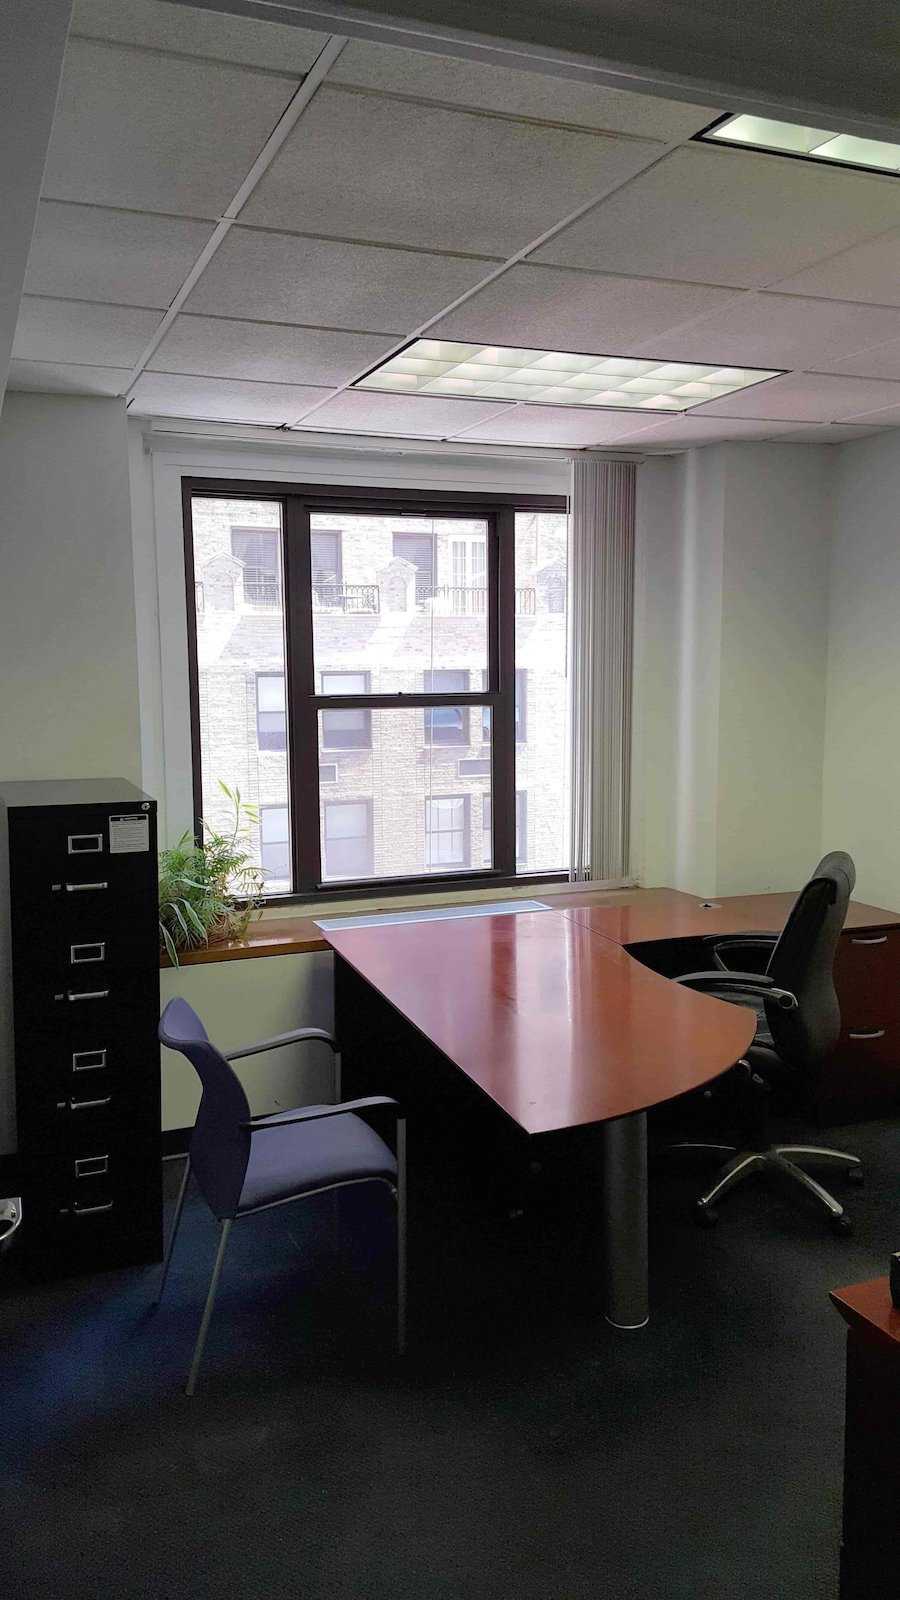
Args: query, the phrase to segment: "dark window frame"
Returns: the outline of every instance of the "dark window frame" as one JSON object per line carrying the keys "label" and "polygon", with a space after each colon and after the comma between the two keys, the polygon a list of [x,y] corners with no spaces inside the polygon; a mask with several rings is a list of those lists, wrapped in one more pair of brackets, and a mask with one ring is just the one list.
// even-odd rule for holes
{"label": "dark window frame", "polygon": [[[409,490],[186,476],[181,478],[188,629],[188,664],[195,831],[201,837],[202,783],[196,600],[192,528],[192,498],[280,502],[281,506],[290,823],[292,836],[293,891],[271,897],[271,904],[308,903],[324,897],[351,899],[379,894],[401,894],[417,888],[433,892],[441,887],[485,888],[567,880],[566,870],[517,873],[515,853],[515,515],[517,511],[566,512],[565,496]],[[361,514],[368,510],[387,516],[484,518],[487,523],[488,688],[464,694],[396,694],[342,697],[317,695],[314,670],[310,519],[315,512]],[[369,710],[461,705],[492,708],[492,865],[445,872],[427,871],[402,877],[329,881],[322,879],[318,744],[318,711],[363,706]]]}

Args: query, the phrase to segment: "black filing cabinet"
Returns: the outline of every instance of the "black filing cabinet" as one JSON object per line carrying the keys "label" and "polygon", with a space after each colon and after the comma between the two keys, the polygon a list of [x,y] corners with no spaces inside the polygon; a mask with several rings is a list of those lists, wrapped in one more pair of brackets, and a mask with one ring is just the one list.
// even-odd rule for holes
{"label": "black filing cabinet", "polygon": [[16,1146],[15,1172],[23,1197],[22,1245],[34,1267],[54,1272],[158,1260],[162,1250],[159,1048],[156,1033],[159,1011],[156,802],[122,779],[0,783],[0,1105],[2,1150]]}

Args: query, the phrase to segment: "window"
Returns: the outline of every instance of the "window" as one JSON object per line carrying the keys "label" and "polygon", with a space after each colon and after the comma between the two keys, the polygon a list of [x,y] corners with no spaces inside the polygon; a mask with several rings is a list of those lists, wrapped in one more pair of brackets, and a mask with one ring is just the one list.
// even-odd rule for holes
{"label": "window", "polygon": [[409,561],[416,569],[416,599],[420,602],[432,597],[434,590],[434,536],[404,531],[393,533],[393,555]]}
{"label": "window", "polygon": [[373,868],[373,845],[371,812],[367,800],[352,801],[327,801],[323,809],[324,877],[328,880],[343,878],[365,878],[371,876]]}
{"label": "window", "polygon": [[288,806],[261,806],[260,811],[261,866],[268,887],[280,883],[289,883],[291,878],[289,812]]}
{"label": "window", "polygon": [[[445,706],[425,711],[424,720],[424,736],[426,745],[469,745],[468,713],[464,706]],[[438,694],[469,692],[469,674],[467,670],[438,669],[424,672],[424,686],[426,691]],[[486,707],[485,714],[490,722],[490,707]],[[485,737],[490,738],[490,726]]]}
{"label": "window", "polygon": [[[517,669],[515,673],[515,738],[517,743],[524,742],[527,738],[527,702],[528,674],[527,669]],[[482,736],[486,741],[491,738],[490,709],[486,708],[482,716]]]}
{"label": "window", "polygon": [[316,598],[326,604],[337,598],[341,586],[342,572],[341,545],[341,531],[329,529],[313,529],[310,536],[311,574],[312,587]]}
{"label": "window", "polygon": [[[371,712],[363,708],[326,710],[322,712],[322,731],[321,746],[322,750],[347,749],[371,749]],[[321,676],[321,695],[367,695],[370,691],[370,677],[369,673],[323,672]]]}
{"label": "window", "polygon": [[185,481],[185,548],[195,817],[224,832],[230,808],[219,784],[235,788],[261,815],[247,846],[272,895],[352,894],[351,884],[410,885],[463,876],[495,886],[521,872],[562,875],[567,867],[565,613],[554,609],[566,592],[566,519],[563,499],[517,503],[508,496],[197,479]]}
{"label": "window", "polygon": [[256,713],[258,746],[260,750],[286,751],[285,683],[283,674],[257,674],[256,681],[257,708]]}
{"label": "window", "polygon": [[468,860],[468,829],[467,824],[468,802],[466,796],[442,796],[426,800],[426,864],[429,871],[466,867]]}
{"label": "window", "polygon": [[273,529],[245,528],[231,528],[231,554],[243,565],[243,591],[246,604],[263,609],[279,608],[280,604],[280,587],[279,532]]}

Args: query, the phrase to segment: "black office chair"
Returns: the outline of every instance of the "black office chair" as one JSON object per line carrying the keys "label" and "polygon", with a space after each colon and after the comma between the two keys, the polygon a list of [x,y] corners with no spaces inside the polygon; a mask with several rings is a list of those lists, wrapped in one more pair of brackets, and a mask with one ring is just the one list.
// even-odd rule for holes
{"label": "black office chair", "polygon": [[[676,981],[719,998],[753,1006],[760,1018],[755,1040],[736,1069],[740,1075],[738,1101],[740,1118],[750,1131],[748,1148],[684,1142],[673,1149],[721,1155],[727,1159],[715,1183],[696,1203],[697,1222],[710,1226],[717,1220],[716,1202],[752,1173],[768,1172],[793,1180],[818,1202],[836,1233],[850,1233],[852,1225],[841,1204],[797,1163],[842,1167],[850,1181],[862,1181],[861,1161],[847,1152],[807,1144],[765,1145],[766,1099],[771,1090],[810,1091],[820,1065],[836,1043],[840,1032],[840,1008],[832,977],[835,953],[855,881],[855,867],[849,855],[834,851],[823,858],[795,902],[781,933],[709,939],[716,970],[684,974]],[[749,964],[767,956],[763,971],[735,970],[729,963],[743,954]]]}

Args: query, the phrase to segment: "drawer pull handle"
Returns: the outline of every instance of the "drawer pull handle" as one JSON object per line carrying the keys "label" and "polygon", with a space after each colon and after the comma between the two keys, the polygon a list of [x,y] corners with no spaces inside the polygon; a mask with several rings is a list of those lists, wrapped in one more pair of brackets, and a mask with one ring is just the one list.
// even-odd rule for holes
{"label": "drawer pull handle", "polygon": [[103,1049],[73,1052],[72,1059],[72,1072],[78,1072],[94,1070],[105,1068],[107,1064],[107,1050]]}
{"label": "drawer pull handle", "polygon": [[111,1103],[112,1095],[98,1098],[77,1100],[71,1097],[68,1102],[69,1109],[73,1112],[84,1109],[92,1109],[107,1106]]}
{"label": "drawer pull handle", "polygon": [[857,945],[880,945],[887,942],[888,937],[886,933],[882,935],[873,937],[851,937],[851,943]]}
{"label": "drawer pull handle", "polygon": [[110,1201],[91,1206],[85,1206],[81,1205],[77,1202],[73,1203],[72,1210],[72,1214],[77,1217],[84,1217],[106,1213],[112,1211],[114,1207],[114,1201]]}
{"label": "drawer pull handle", "polygon": [[65,997],[71,1002],[102,999],[109,996],[111,990],[107,989],[92,991],[76,991],[68,990]]}
{"label": "drawer pull handle", "polygon": [[109,1160],[108,1155],[76,1159],[74,1164],[76,1178],[104,1175],[108,1172]]}
{"label": "drawer pull handle", "polygon": [[105,942],[91,942],[93,943],[76,944],[70,945],[70,964],[82,964],[105,961],[105,953],[106,947]]}
{"label": "drawer pull handle", "polygon": [[109,886],[107,881],[100,881],[96,882],[66,882],[65,889],[67,893],[96,892],[107,890]]}
{"label": "drawer pull handle", "polygon": [[67,845],[69,855],[93,853],[103,853],[103,833],[92,833],[90,834],[77,834],[68,836]]}
{"label": "drawer pull handle", "polygon": [[849,1030],[848,1035],[850,1039],[865,1040],[872,1040],[884,1037],[886,1031],[885,1028],[873,1028],[875,1029],[857,1030]]}

